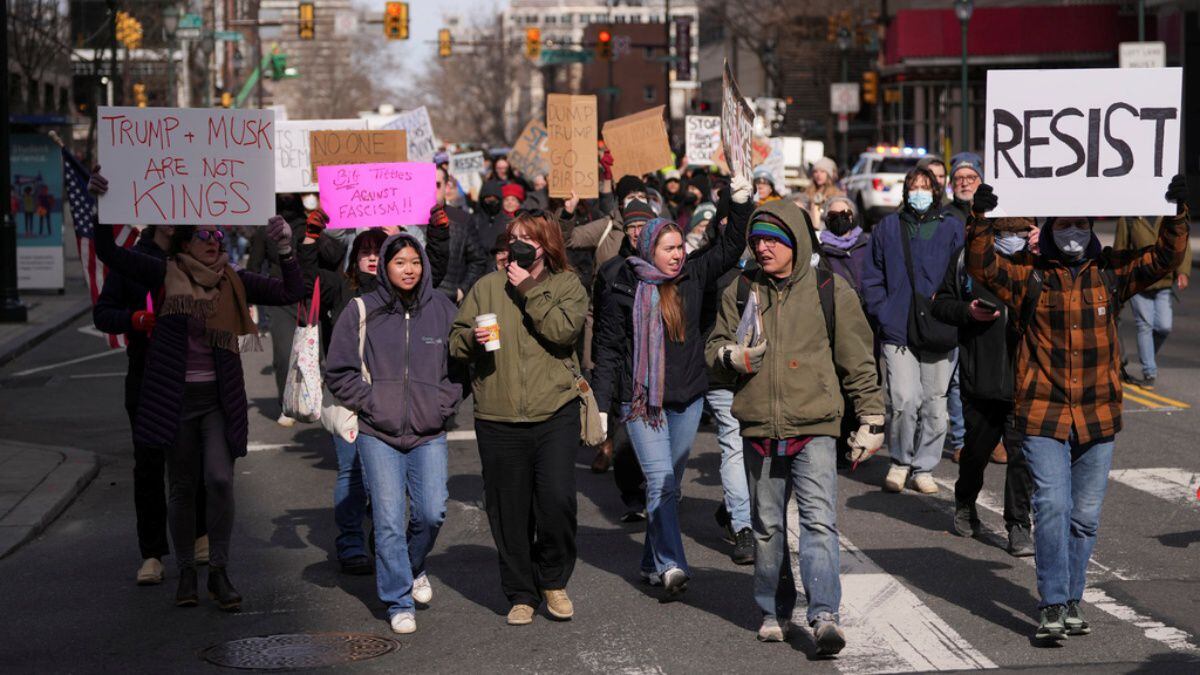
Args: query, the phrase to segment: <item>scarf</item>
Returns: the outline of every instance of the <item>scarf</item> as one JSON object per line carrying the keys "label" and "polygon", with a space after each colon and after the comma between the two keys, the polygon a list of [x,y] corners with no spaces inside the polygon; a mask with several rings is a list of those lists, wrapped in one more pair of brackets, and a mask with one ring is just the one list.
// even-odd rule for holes
{"label": "scarf", "polygon": [[822,230],[818,234],[821,243],[843,251],[848,251],[857,241],[862,232],[862,226],[857,226],[839,237],[828,230]]}
{"label": "scarf", "polygon": [[663,228],[674,223],[666,219],[655,218],[644,226],[639,238],[637,255],[628,258],[628,263],[638,280],[633,307],[633,338],[634,342],[633,377],[633,394],[630,413],[625,421],[643,420],[654,429],[660,428],[664,422],[662,407],[665,376],[665,329],[660,307],[659,285],[679,277],[665,274],[652,263],[654,245]]}
{"label": "scarf", "polygon": [[[257,336],[257,328],[249,316],[245,289],[239,276],[229,263],[228,255],[224,253],[209,267],[185,253],[181,253],[167,263],[164,283],[165,299],[160,313],[164,316],[181,315],[204,324],[204,338],[210,346],[236,353],[240,353],[239,337],[247,335]],[[257,342],[252,340],[249,348],[258,349]]]}

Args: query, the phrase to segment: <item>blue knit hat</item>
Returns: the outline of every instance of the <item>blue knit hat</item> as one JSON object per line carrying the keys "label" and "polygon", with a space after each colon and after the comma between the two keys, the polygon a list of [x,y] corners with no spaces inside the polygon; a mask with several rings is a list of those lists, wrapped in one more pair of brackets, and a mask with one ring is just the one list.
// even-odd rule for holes
{"label": "blue knit hat", "polygon": [[967,152],[962,152],[952,156],[950,174],[951,178],[960,168],[966,168],[975,172],[982,181],[984,177],[984,167],[982,158],[975,153]]}

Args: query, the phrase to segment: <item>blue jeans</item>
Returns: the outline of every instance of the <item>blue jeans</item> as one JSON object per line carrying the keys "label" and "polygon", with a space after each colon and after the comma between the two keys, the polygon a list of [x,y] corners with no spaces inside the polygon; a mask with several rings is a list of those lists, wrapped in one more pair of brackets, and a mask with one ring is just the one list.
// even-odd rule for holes
{"label": "blue jeans", "polygon": [[334,445],[338,466],[334,492],[334,517],[339,533],[336,539],[337,556],[339,560],[366,555],[364,541],[363,520],[366,514],[368,493],[363,479],[362,464],[356,443],[350,443],[337,435],[333,435]]}
{"label": "blue jeans", "polygon": [[[377,591],[380,599],[387,605],[389,617],[414,610],[414,603],[411,595],[413,579],[425,572],[425,562],[445,518],[448,495],[447,439],[444,435],[409,450],[402,451],[373,436],[360,434],[357,442],[365,476],[370,487],[372,510],[375,530]],[[409,499],[410,515],[406,524],[406,503]]]}
{"label": "blue jeans", "polygon": [[1135,294],[1130,300],[1137,330],[1138,353],[1144,379],[1155,377],[1157,373],[1156,354],[1161,348],[1172,329],[1173,319],[1173,292],[1170,287],[1158,290]]}
{"label": "blue jeans", "polygon": [[[683,475],[689,453],[698,428],[703,408],[703,399],[699,397],[684,407],[663,409],[663,425],[654,429],[644,420],[626,421],[626,429],[645,476],[646,490],[647,527],[641,566],[642,572],[662,575],[670,568],[678,568],[690,576],[683,547],[678,516],[678,505]],[[622,418],[628,417],[630,405],[622,405]]]}
{"label": "blue jeans", "polygon": [[947,410],[949,423],[948,438],[951,448],[960,448],[964,446],[966,432],[959,380],[960,380],[959,351],[955,350],[953,358],[954,367],[947,391]]}
{"label": "blue jeans", "polygon": [[1101,510],[1111,466],[1114,438],[1109,437],[1080,446],[1072,435],[1072,439],[1066,442],[1047,437],[1029,436],[1024,439],[1023,450],[1034,484],[1033,506],[1037,585],[1041,600],[1039,607],[1065,604],[1071,600],[1081,600],[1085,586],[1087,566],[1096,542]]}
{"label": "blue jeans", "polygon": [[716,422],[718,443],[721,450],[720,472],[725,506],[731,517],[731,527],[735,533],[751,526],[750,500],[743,458],[743,445],[738,421],[732,416],[733,391],[726,389],[715,389],[708,392],[705,397],[707,405]]}
{"label": "blue jeans", "polygon": [[887,379],[888,402],[890,415],[888,433],[889,451],[893,465],[909,467],[914,474],[932,472],[942,455],[947,427],[947,391],[954,363],[950,355],[933,355],[917,354],[907,347],[885,344],[882,350]]}
{"label": "blue jeans", "polygon": [[837,508],[837,480],[836,439],[819,435],[813,438],[795,457],[762,457],[747,441],[744,452],[753,510],[753,525],[756,542],[754,585],[755,599],[764,616],[772,616],[783,622],[791,619],[796,600],[795,584],[792,578],[787,537],[787,508],[793,490],[797,498],[800,528],[799,547],[801,581],[807,598],[807,621],[811,623],[819,617],[837,621],[841,599],[839,538],[836,524]]}

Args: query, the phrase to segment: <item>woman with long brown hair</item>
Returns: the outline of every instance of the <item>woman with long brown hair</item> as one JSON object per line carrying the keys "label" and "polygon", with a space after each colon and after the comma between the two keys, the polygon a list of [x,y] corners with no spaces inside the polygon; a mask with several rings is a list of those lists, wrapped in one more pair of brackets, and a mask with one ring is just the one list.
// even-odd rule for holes
{"label": "woman with long brown hair", "polygon": [[544,597],[551,617],[564,621],[573,615],[573,606],[565,590],[575,564],[576,504],[574,461],[580,442],[580,413],[574,374],[580,371],[575,347],[586,319],[588,295],[567,261],[560,226],[553,217],[534,211],[521,213],[507,226],[509,254],[507,266],[482,278],[465,297],[450,334],[450,356],[471,364],[476,434],[481,459],[488,517],[499,558],[502,586],[511,606],[507,619],[510,625],[528,625]]}
{"label": "woman with long brown hair", "polygon": [[652,584],[663,584],[671,597],[685,590],[689,575],[676,513],[683,471],[698,427],[708,385],[701,317],[704,290],[737,264],[746,244],[746,227],[751,211],[749,181],[744,177],[734,178],[729,221],[716,244],[688,258],[685,253],[683,234],[674,222],[660,218],[648,221],[638,238],[636,255],[629,257],[596,315],[594,390],[600,410],[609,410],[613,401],[620,403],[626,429],[645,474],[648,526],[641,564],[642,577]]}

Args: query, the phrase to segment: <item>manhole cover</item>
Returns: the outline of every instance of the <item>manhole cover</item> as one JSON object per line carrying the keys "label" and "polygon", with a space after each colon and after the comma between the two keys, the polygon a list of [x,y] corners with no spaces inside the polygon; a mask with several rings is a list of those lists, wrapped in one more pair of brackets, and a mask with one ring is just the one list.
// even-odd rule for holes
{"label": "manhole cover", "polygon": [[401,644],[391,639],[365,634],[339,633],[316,633],[312,634],[285,634],[247,638],[219,644],[206,649],[201,655],[206,661],[221,666],[240,669],[284,670],[323,667],[372,659],[400,649]]}

